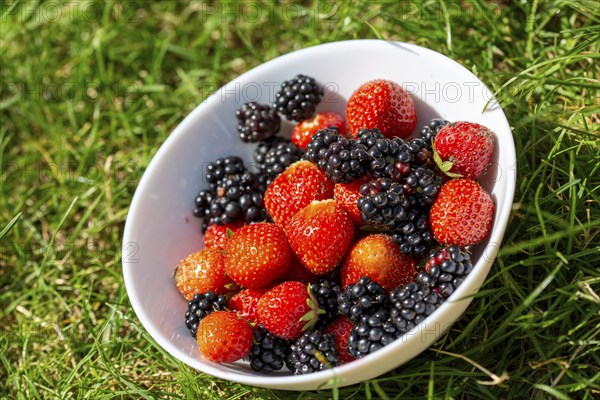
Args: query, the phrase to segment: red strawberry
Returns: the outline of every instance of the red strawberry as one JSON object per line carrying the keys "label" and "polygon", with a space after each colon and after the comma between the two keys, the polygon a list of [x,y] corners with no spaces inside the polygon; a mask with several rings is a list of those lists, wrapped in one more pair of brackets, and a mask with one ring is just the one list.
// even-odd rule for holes
{"label": "red strawberry", "polygon": [[324,200],[322,201],[314,201],[297,213],[290,221],[286,227],[286,232],[290,244],[295,254],[306,268],[313,273],[320,275],[329,272],[339,263],[354,240],[355,229],[350,216],[333,200]]}
{"label": "red strawberry", "polygon": [[371,129],[376,128],[380,130],[383,135],[389,138],[397,136],[404,138],[412,134],[417,122],[416,110],[411,95],[396,83],[388,80],[374,80],[364,84],[351,95],[346,110],[346,117],[351,134],[356,138],[361,128]]}
{"label": "red strawberry", "polygon": [[322,129],[332,127],[336,127],[344,137],[347,133],[346,124],[344,117],[336,113],[330,112],[316,114],[313,118],[303,121],[294,127],[291,138],[292,143],[304,150],[316,132]]}
{"label": "red strawberry", "polygon": [[215,249],[204,249],[189,255],[180,262],[175,271],[174,276],[176,285],[186,300],[190,301],[195,294],[213,291],[218,294],[224,294],[230,291],[225,287],[233,282],[225,273],[225,261],[224,257],[220,251]]}
{"label": "red strawberry", "polygon": [[236,313],[224,311],[216,311],[203,318],[198,327],[197,336],[197,341],[201,354],[206,358],[212,361],[223,363],[232,362],[240,359],[249,354],[253,341],[253,336],[251,327],[247,322],[238,317]]}
{"label": "red strawberry", "polygon": [[401,252],[391,236],[383,234],[371,234],[355,242],[348,253],[341,267],[341,279],[342,287],[345,288],[351,284],[356,283],[362,276],[367,276],[387,290],[390,291],[403,284],[409,283],[413,281],[416,274],[415,262],[411,257],[406,255]]}
{"label": "red strawberry", "polygon": [[324,332],[332,335],[333,336],[339,358],[341,363],[346,363],[354,360],[355,359],[348,351],[348,339],[350,332],[355,325],[346,317],[340,317],[325,328]]}
{"label": "red strawberry", "polygon": [[260,299],[266,292],[268,288],[261,288],[257,289],[243,289],[231,298],[228,303],[229,309],[236,312],[241,317],[247,321],[253,323],[258,323],[257,306]]}
{"label": "red strawberry", "polygon": [[434,155],[436,162],[442,171],[446,173],[453,178],[477,179],[486,169],[490,164],[494,146],[493,134],[491,130],[479,124],[470,122],[457,122],[450,123],[443,127],[435,137],[434,142]]}
{"label": "red strawberry", "polygon": [[494,213],[494,204],[490,196],[477,182],[467,179],[453,179],[443,185],[430,213],[430,222],[433,234],[436,240],[443,245],[457,245],[463,247],[477,244],[486,238],[490,232]]}
{"label": "red strawberry", "polygon": [[221,250],[224,250],[227,242],[229,240],[227,236],[227,230],[229,229],[234,232],[245,224],[241,221],[225,225],[211,225],[206,231],[204,235],[204,248],[213,248]]}
{"label": "red strawberry", "polygon": [[258,314],[259,322],[270,332],[277,336],[287,340],[297,339],[316,322],[318,315],[318,307],[316,302],[309,294],[307,285],[296,281],[288,281],[276,286],[265,293],[261,298],[258,304]]}
{"label": "red strawberry", "polygon": [[348,183],[337,183],[334,188],[334,197],[337,203],[349,214],[356,225],[360,227],[365,224],[362,219],[360,210],[358,208],[357,203],[360,197],[360,187],[369,180],[364,178]]}
{"label": "red strawberry", "polygon": [[283,230],[277,225],[270,223],[258,223],[240,228],[226,244],[225,266],[227,274],[238,284],[249,288],[259,288],[267,285],[284,274],[287,270],[291,262],[292,253]]}
{"label": "red strawberry", "polygon": [[291,264],[287,272],[281,277],[281,281],[298,281],[307,284],[312,283],[317,281],[319,277],[308,270],[302,264],[297,257],[293,256]]}
{"label": "red strawberry", "polygon": [[271,216],[274,222],[281,226],[285,226],[291,217],[314,200],[322,200],[332,198],[334,185],[317,166],[308,161],[300,161],[291,165],[283,172],[270,184],[265,193],[264,200],[265,207]]}

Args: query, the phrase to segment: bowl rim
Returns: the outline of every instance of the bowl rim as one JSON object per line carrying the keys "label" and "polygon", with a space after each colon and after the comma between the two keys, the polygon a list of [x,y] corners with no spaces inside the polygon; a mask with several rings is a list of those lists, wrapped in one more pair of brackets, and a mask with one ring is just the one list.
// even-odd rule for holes
{"label": "bowl rim", "polygon": [[[155,342],[178,360],[202,372],[222,379],[235,381],[239,383],[256,386],[298,390],[293,388],[285,388],[289,385],[305,386],[313,384],[315,388],[330,385],[337,375],[345,375],[377,363],[386,353],[378,352],[335,368],[305,375],[293,375],[271,376],[255,373],[247,374],[225,371],[215,367],[207,362],[203,363],[201,369],[189,362],[195,358],[183,354],[171,341],[165,340],[159,330],[150,320],[134,292],[134,274],[123,256],[122,261],[124,280],[128,297],[138,319]],[[193,125],[197,114],[207,112],[221,104],[213,100],[220,90],[235,82],[250,79],[257,73],[257,69],[263,69],[290,57],[297,57],[299,53],[313,51],[317,48],[325,49],[329,47],[367,45],[387,43],[423,54],[441,58],[444,62],[453,64],[478,82],[491,94],[489,88],[469,70],[457,62],[444,55],[433,50],[410,43],[372,39],[357,39],[325,43],[305,48],[284,54],[259,65],[238,76],[217,90],[194,108],[173,130],[165,139],[150,161],[139,182],[131,201],[126,220],[123,234],[122,253],[125,254],[127,246],[133,242],[133,221],[138,220],[141,213],[141,197],[158,164],[157,160],[167,153],[174,143],[180,139],[181,133],[188,130]],[[505,188],[505,199],[502,208],[495,210],[499,226],[494,226],[484,252],[474,266],[474,270],[484,268],[488,269],[483,278],[487,277],[507,227],[514,197],[516,179],[508,179]],[[462,285],[454,293],[454,302],[445,301],[433,315],[442,313],[458,300],[467,301],[466,308],[479,288],[473,293],[466,293],[467,282],[474,279],[474,274],[469,274]],[[503,155],[510,165],[515,165],[514,172],[516,178],[516,152],[513,138],[511,134],[509,138],[512,145],[502,149]],[[501,114],[498,123],[504,125],[501,129],[511,132],[509,123],[503,110],[498,106]],[[438,339],[444,331],[461,317],[462,313],[438,334],[428,347]],[[429,318],[428,318],[406,335],[418,330]],[[388,346],[402,346],[398,340]],[[339,387],[356,383],[352,382],[345,383],[340,382]],[[407,362],[420,352],[404,361]]]}

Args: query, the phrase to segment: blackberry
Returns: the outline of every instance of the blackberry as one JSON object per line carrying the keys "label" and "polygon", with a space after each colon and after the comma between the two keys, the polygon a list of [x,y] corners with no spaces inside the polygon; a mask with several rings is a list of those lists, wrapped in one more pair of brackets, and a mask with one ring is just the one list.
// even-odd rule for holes
{"label": "blackberry", "polygon": [[425,140],[420,137],[416,137],[418,138],[414,138],[408,142],[411,150],[414,156],[414,165],[423,165],[427,167],[432,170],[435,170],[436,165],[431,148],[431,146],[428,146]]}
{"label": "blackberry", "polygon": [[307,146],[306,153],[306,157],[320,168],[333,181],[337,183],[347,183],[366,175],[369,158],[366,147],[355,140],[346,138],[342,136],[337,128],[327,128],[319,131],[315,134]]}
{"label": "blackberry", "polygon": [[369,148],[375,145],[377,140],[385,138],[383,134],[376,128],[372,129],[361,128],[357,135],[357,142],[363,145],[368,148]]}
{"label": "blackberry", "polygon": [[414,155],[408,142],[396,137],[391,139],[385,138],[376,138],[372,133],[366,141],[369,145],[367,150],[370,160],[369,172],[375,177],[380,178],[388,178],[396,182],[398,182],[410,173],[412,164],[414,160]]}
{"label": "blackberry", "polygon": [[441,296],[436,293],[431,287],[417,283],[409,283],[393,290],[390,294],[389,298],[391,305],[390,318],[398,330],[403,334],[408,332],[434,312],[444,300]]}
{"label": "blackberry", "polygon": [[430,258],[425,267],[425,271],[420,272],[417,278],[417,282],[432,287],[444,298],[449,297],[463,281],[472,270],[473,266],[469,253],[463,248],[456,246],[449,246],[431,254]]}
{"label": "blackberry", "polygon": [[379,309],[370,315],[362,318],[352,329],[348,337],[348,351],[353,357],[358,358],[365,356],[391,343],[400,336],[400,332],[390,317],[390,311],[386,309]]}
{"label": "blackberry", "polygon": [[427,208],[420,207],[415,204],[417,202],[413,196],[408,197],[413,199],[413,206],[408,209],[405,219],[396,225],[392,234],[393,239],[399,246],[401,252],[412,255],[423,256],[433,243],[433,236],[430,230],[429,213]]}
{"label": "blackberry", "polygon": [[201,219],[201,224],[202,232],[205,232],[209,225],[211,219],[210,212],[210,208],[213,201],[216,197],[214,191],[210,190],[202,190],[197,194],[195,201],[195,207],[193,211],[194,216]]}
{"label": "blackberry", "polygon": [[365,223],[390,229],[394,229],[406,219],[408,211],[416,202],[414,196],[406,197],[404,187],[398,183],[394,183],[389,179],[384,178],[363,184],[360,189],[360,197],[357,202],[357,206],[361,213],[361,217]]}
{"label": "blackberry", "polygon": [[201,320],[212,312],[223,310],[227,304],[227,298],[223,295],[217,295],[214,291],[209,291],[203,294],[196,294],[191,301],[188,302],[188,309],[185,314],[185,326],[189,329],[192,336],[196,337],[198,326]]}
{"label": "blackberry", "polygon": [[209,185],[209,189],[201,191],[195,199],[194,215],[202,220],[203,231],[211,224],[223,225],[231,223],[237,220],[243,220],[247,222],[265,220],[268,216],[264,208],[262,195],[255,175],[246,169],[240,157],[230,156],[223,158],[219,158],[215,162],[207,164],[205,179]]}
{"label": "blackberry", "polygon": [[243,104],[235,113],[238,122],[237,129],[241,140],[245,142],[258,142],[269,138],[273,136],[280,130],[281,120],[276,111],[268,105],[260,104],[256,102],[248,102]]}
{"label": "blackberry", "polygon": [[223,180],[230,176],[237,176],[243,174],[246,170],[243,161],[240,157],[232,156],[227,156],[229,157],[220,158],[211,163],[207,163],[206,170],[205,179],[211,189],[215,190]]}
{"label": "blackberry", "polygon": [[437,118],[431,120],[428,125],[426,125],[421,129],[420,133],[420,137],[424,140],[427,147],[432,152],[432,143],[435,137],[444,126],[450,122],[441,118]]}
{"label": "blackberry", "polygon": [[430,207],[434,202],[438,195],[442,185],[442,178],[439,176],[432,170],[426,167],[418,167],[412,169],[408,176],[406,178],[404,187],[407,193],[415,193],[419,200],[420,205]]}
{"label": "blackberry", "polygon": [[338,301],[337,303],[338,296],[341,292],[341,287],[333,282],[333,281],[326,278],[321,278],[315,283],[311,283],[309,286],[310,290],[317,301],[319,309],[323,310],[325,312],[319,315],[319,318],[315,326],[317,330],[327,325],[335,320],[338,314]]}
{"label": "blackberry", "polygon": [[283,367],[288,349],[288,345],[286,341],[277,337],[265,329],[261,324],[253,331],[253,344],[250,351],[250,365],[253,370],[259,372],[270,372],[279,370]]}
{"label": "blackberry", "polygon": [[275,137],[260,143],[256,148],[254,154],[254,159],[256,163],[257,177],[260,186],[263,192],[274,179],[290,165],[300,160],[304,153],[304,151],[296,146],[287,139]]}
{"label": "blackberry", "polygon": [[369,315],[376,310],[386,306],[387,302],[386,292],[381,285],[365,276],[360,278],[357,283],[349,285],[343,292],[338,295],[338,309],[341,314],[348,316],[350,320],[356,323],[360,321],[362,317]]}
{"label": "blackberry", "polygon": [[314,78],[300,74],[290,80],[284,81],[279,90],[275,95],[275,100],[272,105],[273,108],[286,117],[287,120],[293,120],[297,122],[313,117],[317,107],[324,95],[324,90],[317,82]]}
{"label": "blackberry", "polygon": [[286,360],[287,367],[296,375],[311,373],[319,371],[339,365],[339,357],[336,349],[334,340],[332,334],[324,334],[318,331],[313,331],[302,336],[295,342],[291,344],[289,354]]}

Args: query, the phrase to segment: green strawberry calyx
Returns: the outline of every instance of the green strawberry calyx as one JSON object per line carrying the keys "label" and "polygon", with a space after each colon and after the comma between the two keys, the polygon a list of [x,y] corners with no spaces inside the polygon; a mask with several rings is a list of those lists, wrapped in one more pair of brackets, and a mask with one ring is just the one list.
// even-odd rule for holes
{"label": "green strawberry calyx", "polygon": [[307,290],[308,294],[307,303],[310,308],[310,310],[301,317],[299,321],[306,321],[306,323],[302,329],[302,333],[313,329],[318,320],[319,316],[325,313],[324,309],[319,308],[318,301],[315,296],[309,284],[307,286]]}
{"label": "green strawberry calyx", "polygon": [[432,145],[434,160],[439,169],[450,178],[460,178],[464,177],[460,174],[451,172],[450,171],[455,163],[451,160],[453,159],[444,161],[441,157],[436,149],[435,144],[433,139],[432,141]]}

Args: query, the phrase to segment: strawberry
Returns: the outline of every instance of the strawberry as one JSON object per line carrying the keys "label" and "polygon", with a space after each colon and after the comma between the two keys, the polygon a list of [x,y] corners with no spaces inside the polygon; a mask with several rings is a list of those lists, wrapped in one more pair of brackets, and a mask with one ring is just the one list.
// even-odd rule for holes
{"label": "strawberry", "polygon": [[320,275],[331,271],[342,259],[354,239],[355,229],[351,217],[333,200],[325,200],[321,201],[314,201],[294,215],[286,227],[286,233],[290,244],[295,254],[306,268],[313,273]]}
{"label": "strawberry", "polygon": [[279,337],[288,340],[297,339],[307,330],[314,326],[318,318],[319,311],[317,302],[310,294],[306,285],[300,282],[294,281],[287,281],[271,289],[264,294],[259,301],[257,310],[259,322],[270,332]]}
{"label": "strawberry", "polygon": [[378,128],[383,135],[389,138],[397,136],[404,138],[409,136],[413,131],[417,122],[416,110],[411,95],[396,83],[388,80],[374,80],[364,84],[351,95],[346,108],[346,116],[350,132],[356,139],[359,129],[365,128],[369,129]]}
{"label": "strawberry", "polygon": [[455,178],[477,179],[487,168],[490,164],[494,146],[493,132],[486,127],[476,123],[468,122],[457,122],[450,123],[443,127],[435,137],[434,142],[434,158],[440,169],[450,177]]}
{"label": "strawberry", "polygon": [[291,264],[287,272],[281,277],[281,281],[298,281],[307,284],[315,282],[320,278],[314,274],[304,267],[297,257],[293,256]]}
{"label": "strawberry", "polygon": [[322,200],[332,198],[334,185],[317,166],[310,162],[305,160],[294,163],[284,171],[270,184],[265,193],[264,200],[265,207],[271,216],[274,222],[284,227],[292,216],[306,206],[313,200]]}
{"label": "strawberry", "polygon": [[494,204],[489,194],[475,181],[467,179],[453,179],[444,184],[430,212],[430,222],[433,234],[436,240],[443,245],[456,245],[464,247],[477,244],[487,237],[490,231],[494,214]]}
{"label": "strawberry", "polygon": [[242,221],[238,221],[230,224],[222,225],[211,225],[206,231],[204,235],[204,248],[213,248],[221,250],[224,250],[228,240],[227,231],[228,229],[234,232],[238,229],[244,225]]}
{"label": "strawberry", "polygon": [[232,283],[231,279],[226,275],[225,268],[225,261],[224,257],[220,251],[215,249],[204,249],[189,255],[181,261],[175,270],[174,277],[176,285],[186,300],[190,301],[195,294],[213,291],[218,294],[224,294],[230,291],[226,287]]}
{"label": "strawberry", "polygon": [[341,267],[341,282],[343,288],[355,283],[363,276],[368,276],[372,280],[380,284],[385,290],[390,291],[403,284],[409,283],[413,281],[416,274],[415,261],[409,256],[401,252],[398,245],[396,244],[391,236],[383,234],[372,234],[362,238],[354,243],[347,255]]}
{"label": "strawberry", "polygon": [[292,133],[291,140],[297,147],[305,149],[308,144],[316,133],[319,130],[332,127],[336,127],[343,136],[347,135],[346,123],[344,117],[336,113],[330,112],[326,112],[322,113],[318,113],[312,118],[301,122],[295,126]]}
{"label": "strawberry", "polygon": [[348,339],[350,332],[355,325],[345,316],[337,319],[330,324],[325,328],[324,332],[332,335],[333,336],[340,362],[345,363],[355,360],[355,358],[348,352]]}
{"label": "strawberry", "polygon": [[225,269],[228,275],[238,284],[248,288],[259,288],[267,285],[284,274],[287,270],[291,262],[292,252],[282,229],[273,223],[259,223],[241,227],[226,244]]}
{"label": "strawberry", "polygon": [[197,334],[197,341],[201,354],[206,358],[212,361],[223,363],[232,362],[240,359],[249,354],[253,341],[253,336],[251,327],[247,322],[238,317],[236,313],[224,311],[216,311],[205,317],[199,324]]}
{"label": "strawberry", "polygon": [[229,300],[228,305],[229,309],[236,312],[241,317],[247,321],[253,323],[258,323],[257,306],[260,299],[266,292],[268,288],[260,288],[258,289],[244,289],[237,293]]}
{"label": "strawberry", "polygon": [[337,203],[349,214],[356,226],[360,227],[365,224],[361,216],[361,213],[357,205],[357,203],[360,197],[360,187],[369,180],[364,178],[348,183],[337,183],[334,188],[334,197]]}

